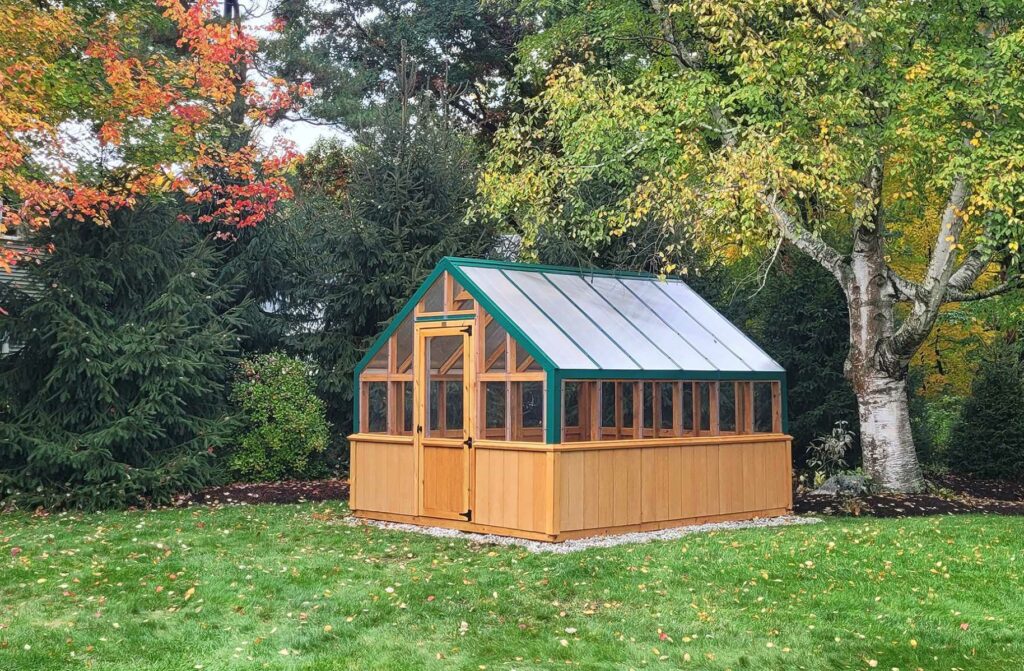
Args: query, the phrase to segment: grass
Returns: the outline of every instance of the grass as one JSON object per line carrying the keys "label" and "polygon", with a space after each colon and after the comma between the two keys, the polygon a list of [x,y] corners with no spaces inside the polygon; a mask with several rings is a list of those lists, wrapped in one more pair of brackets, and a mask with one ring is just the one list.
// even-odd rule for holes
{"label": "grass", "polygon": [[1024,667],[1023,535],[1019,517],[953,517],[888,520],[844,519],[808,526],[726,532],[558,556],[343,524],[336,504],[207,508],[33,518],[21,515],[0,516],[0,669],[90,669],[143,671],[181,669],[760,669],[1011,669]]}

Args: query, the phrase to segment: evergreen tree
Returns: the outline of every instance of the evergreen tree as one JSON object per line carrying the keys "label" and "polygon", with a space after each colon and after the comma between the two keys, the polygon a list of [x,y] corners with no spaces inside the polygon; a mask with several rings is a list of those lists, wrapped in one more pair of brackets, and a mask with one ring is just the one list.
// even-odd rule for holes
{"label": "evergreen tree", "polygon": [[1018,346],[1004,345],[994,349],[981,364],[973,382],[971,394],[964,403],[959,420],[952,429],[947,458],[950,467],[955,470],[991,478],[1024,478],[1024,415],[1020,412],[1024,404],[1024,374]]}
{"label": "evergreen tree", "polygon": [[6,327],[23,347],[16,354],[0,359],[0,393],[9,403],[0,410],[0,498],[13,505],[90,509],[166,502],[177,492],[195,490],[214,478],[214,453],[224,445],[231,425],[226,419],[226,383],[235,362],[237,309],[223,310],[225,292],[212,282],[220,259],[192,226],[179,219],[176,203],[147,201],[130,211],[117,211],[110,227],[97,227],[93,222],[61,221],[41,233],[35,244],[53,246],[30,271],[40,293],[13,301]]}
{"label": "evergreen tree", "polygon": [[317,363],[318,391],[328,404],[328,416],[338,438],[347,435],[352,426],[352,372],[364,351],[444,255],[482,256],[494,247],[495,235],[489,228],[467,223],[465,215],[476,186],[478,154],[470,139],[455,129],[422,98],[409,106],[394,102],[382,115],[378,124],[357,135],[354,148],[331,143],[314,149],[302,169],[302,184],[296,200],[282,213],[292,230],[290,235],[305,252],[297,255],[284,283],[296,289],[280,297],[280,310],[287,313],[292,332],[286,339],[290,352]]}

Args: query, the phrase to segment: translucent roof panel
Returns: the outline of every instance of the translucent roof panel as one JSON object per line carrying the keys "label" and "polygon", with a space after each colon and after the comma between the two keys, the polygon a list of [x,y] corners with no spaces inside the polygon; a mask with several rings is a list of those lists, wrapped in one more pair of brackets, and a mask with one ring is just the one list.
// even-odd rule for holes
{"label": "translucent roof panel", "polygon": [[579,344],[562,331],[524,292],[513,283],[498,268],[467,266],[460,269],[475,285],[507,315],[514,320],[515,325],[546,354],[559,368],[588,369],[601,368],[581,348]]}
{"label": "translucent roof panel", "polygon": [[474,289],[489,301],[560,370],[736,372],[759,372],[780,373],[784,370],[740,330],[680,280],[662,281],[650,276],[578,271],[537,266],[450,259],[472,293]]}

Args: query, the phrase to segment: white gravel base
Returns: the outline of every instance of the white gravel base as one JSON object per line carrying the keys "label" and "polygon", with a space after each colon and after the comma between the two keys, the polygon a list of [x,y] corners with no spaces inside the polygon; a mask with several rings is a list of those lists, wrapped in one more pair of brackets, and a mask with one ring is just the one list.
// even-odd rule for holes
{"label": "white gravel base", "polygon": [[352,518],[347,522],[354,525],[366,525],[384,529],[417,533],[435,537],[464,540],[469,542],[511,546],[518,546],[535,553],[545,552],[562,554],[594,548],[604,548],[633,543],[639,544],[657,541],[677,539],[692,534],[751,528],[764,528],[820,523],[819,517],[782,516],[741,521],[731,521],[684,526],[646,532],[634,532],[615,535],[600,536],[552,543],[488,534],[465,532],[452,529]]}

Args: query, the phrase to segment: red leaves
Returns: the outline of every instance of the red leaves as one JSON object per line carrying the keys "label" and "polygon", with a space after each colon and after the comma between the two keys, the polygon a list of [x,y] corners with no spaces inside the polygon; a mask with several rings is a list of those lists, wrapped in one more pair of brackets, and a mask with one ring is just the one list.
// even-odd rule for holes
{"label": "red leaves", "polygon": [[[61,216],[107,224],[111,210],[133,206],[138,195],[175,190],[203,207],[201,222],[242,228],[263,222],[280,201],[292,196],[285,177],[298,157],[288,146],[263,150],[251,144],[233,152],[222,148],[225,124],[238,97],[247,100],[249,118],[257,123],[267,123],[296,107],[298,97],[309,93],[309,86],[274,81],[260,89],[245,80],[245,66],[251,62],[258,43],[239,24],[216,20],[217,4],[212,0],[182,3],[178,0],[158,0],[159,9],[178,27],[180,54],[167,55],[137,48],[134,18],[116,15],[88,25],[71,11],[36,10],[29,6],[0,9],[0,180],[15,197],[0,206],[1,229],[22,225],[38,228]],[[60,124],[78,117],[82,110],[64,108],[52,92],[62,88],[86,89],[90,107],[87,112],[97,145],[112,152],[131,146],[132,152],[117,157],[143,156],[148,158],[123,166],[132,179],[113,188],[84,183],[73,168],[80,157],[73,154],[89,143],[67,141]],[[88,82],[54,79],[54,74],[65,71],[59,62],[75,44],[88,59],[99,62],[101,76]],[[28,163],[30,158],[46,157],[49,174],[42,178]],[[18,261],[14,253],[0,248],[0,269]],[[163,124],[172,133],[152,133]]]}

